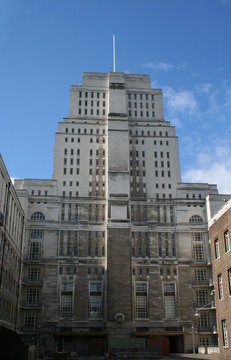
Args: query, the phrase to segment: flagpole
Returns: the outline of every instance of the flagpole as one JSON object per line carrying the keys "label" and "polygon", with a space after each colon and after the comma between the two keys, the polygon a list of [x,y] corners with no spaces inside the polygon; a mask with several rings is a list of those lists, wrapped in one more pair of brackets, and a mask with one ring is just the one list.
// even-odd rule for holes
{"label": "flagpole", "polygon": [[115,34],[113,34],[113,72],[115,72]]}

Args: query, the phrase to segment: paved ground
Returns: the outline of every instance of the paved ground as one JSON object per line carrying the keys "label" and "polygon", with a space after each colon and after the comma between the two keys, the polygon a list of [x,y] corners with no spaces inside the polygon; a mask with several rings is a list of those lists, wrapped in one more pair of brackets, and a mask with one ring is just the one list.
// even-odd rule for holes
{"label": "paved ground", "polygon": [[206,355],[208,354],[203,355],[197,354],[171,354],[168,356],[163,358],[163,359],[170,360],[179,360],[188,359],[193,360],[191,359],[200,360],[205,360],[203,359],[211,360],[211,355]]}

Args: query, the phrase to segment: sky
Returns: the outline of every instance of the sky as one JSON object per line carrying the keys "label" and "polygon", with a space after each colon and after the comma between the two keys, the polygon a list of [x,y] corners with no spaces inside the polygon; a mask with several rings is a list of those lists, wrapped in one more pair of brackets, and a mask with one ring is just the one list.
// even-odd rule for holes
{"label": "sky", "polygon": [[163,89],[165,119],[175,126],[179,144],[182,182],[202,182],[217,184],[220,193],[231,193],[231,19],[231,0],[58,0],[0,0],[0,151],[11,178],[51,178],[53,167],[53,147],[58,123],[64,117],[68,117],[70,86],[81,84],[83,72],[113,72],[112,40],[113,32],[116,37],[116,71],[135,74],[149,74],[153,88]]}

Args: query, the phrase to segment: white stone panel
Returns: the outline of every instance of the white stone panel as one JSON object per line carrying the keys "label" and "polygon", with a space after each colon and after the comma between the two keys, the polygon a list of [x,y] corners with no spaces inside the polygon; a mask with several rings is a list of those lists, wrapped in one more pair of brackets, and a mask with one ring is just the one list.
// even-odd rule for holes
{"label": "white stone panel", "polygon": [[112,205],[111,208],[111,219],[114,220],[127,220],[127,206],[125,205]]}

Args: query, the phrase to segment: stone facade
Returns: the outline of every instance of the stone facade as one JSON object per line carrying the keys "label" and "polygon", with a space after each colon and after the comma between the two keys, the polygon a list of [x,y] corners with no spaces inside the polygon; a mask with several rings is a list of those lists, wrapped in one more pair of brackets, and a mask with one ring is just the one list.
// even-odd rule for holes
{"label": "stone facade", "polygon": [[220,353],[217,358],[226,360],[231,358],[231,350],[230,346],[231,342],[231,318],[229,310],[231,305],[231,250],[230,240],[231,226],[230,218],[231,214],[231,201],[226,199],[225,205],[210,219],[209,224],[210,243],[211,249],[211,255],[213,274],[213,281],[215,293],[216,305],[217,322],[219,345]]}
{"label": "stone facade", "polygon": [[18,328],[19,308],[20,283],[21,279],[21,272],[23,260],[23,252],[25,225],[25,215],[4,163],[0,154],[0,329],[3,327],[15,332]]}
{"label": "stone facade", "polygon": [[[215,310],[209,305],[212,299],[209,284],[211,275],[207,220],[209,208],[206,204],[206,196],[210,194],[219,199],[216,186],[207,184],[189,184],[181,182],[177,139],[174,127],[164,119],[162,90],[151,89],[149,76],[118,73],[84,73],[82,85],[71,87],[69,116],[59,123],[55,139],[53,180],[16,180],[15,185],[27,218],[20,319],[20,329],[27,343],[39,342],[41,351],[47,354],[55,349],[71,350],[80,354],[92,353],[97,354],[118,347],[134,347],[138,343],[142,347],[156,343],[161,338],[169,342],[170,352],[192,352],[194,338],[195,345],[216,345],[216,335],[212,332],[215,321]],[[205,307],[199,319],[194,318],[196,310]]]}

